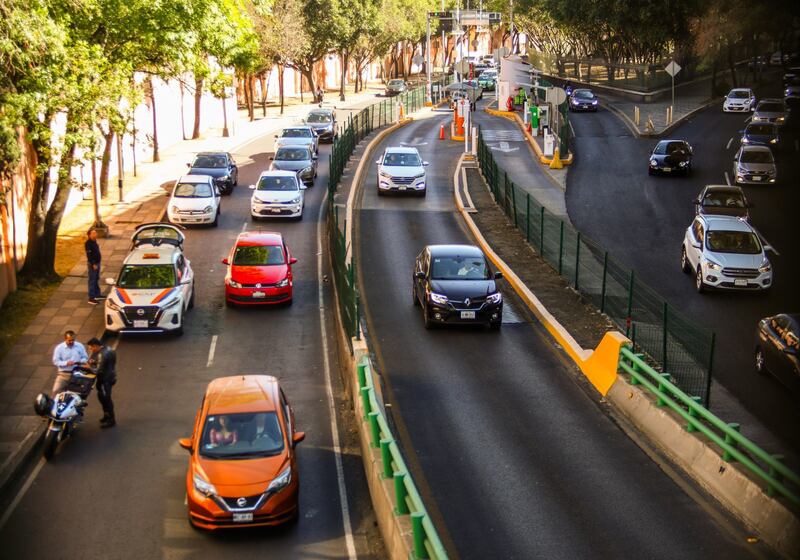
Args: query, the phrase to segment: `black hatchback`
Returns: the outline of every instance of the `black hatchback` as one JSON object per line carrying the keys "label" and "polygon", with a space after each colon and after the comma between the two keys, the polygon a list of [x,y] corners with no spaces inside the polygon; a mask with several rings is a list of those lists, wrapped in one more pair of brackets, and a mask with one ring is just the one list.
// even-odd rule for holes
{"label": "black hatchback", "polygon": [[656,173],[665,173],[672,174],[677,173],[690,174],[692,169],[692,148],[689,143],[683,140],[661,140],[655,147],[650,155],[649,162],[648,172],[651,176]]}
{"label": "black hatchback", "polygon": [[774,316],[765,318],[758,322],[755,340],[755,368],[758,373],[771,373],[788,388],[796,393],[800,393],[800,314],[779,314]]}
{"label": "black hatchback", "polygon": [[416,258],[412,280],[413,304],[422,307],[424,324],[427,329],[438,324],[484,324],[493,329],[500,328],[502,321],[503,300],[495,281],[503,275],[499,272],[492,272],[486,257],[478,247],[469,245],[428,245]]}

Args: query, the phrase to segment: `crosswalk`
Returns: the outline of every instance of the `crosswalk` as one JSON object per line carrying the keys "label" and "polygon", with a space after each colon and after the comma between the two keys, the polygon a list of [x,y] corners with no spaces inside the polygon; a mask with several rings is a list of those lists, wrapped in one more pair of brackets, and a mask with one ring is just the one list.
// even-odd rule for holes
{"label": "crosswalk", "polygon": [[493,129],[485,130],[485,129],[481,131],[484,141],[489,142],[497,142],[501,141],[510,142],[521,142],[525,141],[525,138],[519,130],[501,130]]}

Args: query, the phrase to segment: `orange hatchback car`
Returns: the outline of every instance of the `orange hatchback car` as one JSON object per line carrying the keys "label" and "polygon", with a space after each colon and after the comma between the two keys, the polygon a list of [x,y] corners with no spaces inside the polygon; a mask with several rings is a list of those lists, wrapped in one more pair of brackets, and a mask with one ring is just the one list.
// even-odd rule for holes
{"label": "orange hatchback car", "polygon": [[299,514],[298,504],[299,484],[295,446],[305,438],[305,433],[296,431],[293,412],[276,378],[265,375],[239,375],[214,379],[209,385],[196,418],[192,437],[179,440],[180,446],[191,452],[186,481],[189,521],[193,526],[206,529],[274,525],[296,521]]}

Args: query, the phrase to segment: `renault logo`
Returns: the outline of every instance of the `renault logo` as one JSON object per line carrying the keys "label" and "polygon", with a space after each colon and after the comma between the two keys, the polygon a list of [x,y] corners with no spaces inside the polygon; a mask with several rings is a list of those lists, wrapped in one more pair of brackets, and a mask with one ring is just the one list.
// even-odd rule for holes
{"label": "renault logo", "polygon": [[236,502],[237,506],[241,507],[245,507],[247,504],[247,499],[244,497],[239,497]]}
{"label": "renault logo", "polygon": [[137,315],[142,316],[145,314],[145,310],[141,308],[137,310]]}
{"label": "renault logo", "polygon": [[470,304],[471,303],[469,298],[466,298],[464,304],[465,302],[465,305],[469,306]]}

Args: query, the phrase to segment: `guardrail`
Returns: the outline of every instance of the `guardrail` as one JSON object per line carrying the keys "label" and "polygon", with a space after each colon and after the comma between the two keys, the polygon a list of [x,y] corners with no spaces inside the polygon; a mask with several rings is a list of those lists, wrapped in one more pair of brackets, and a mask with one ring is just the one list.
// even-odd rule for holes
{"label": "guardrail", "polygon": [[786,481],[800,487],[800,476],[781,463],[782,456],[769,454],[740,433],[738,424],[724,422],[700,404],[698,398],[689,396],[672,383],[672,378],[669,373],[660,373],[647,364],[642,355],[634,353],[629,347],[623,346],[620,351],[619,368],[631,375],[630,383],[634,385],[642,385],[657,397],[657,406],[666,406],[677,413],[687,422],[686,429],[690,432],[700,432],[723,450],[723,460],[727,462],[737,461],[766,484],[766,492],[770,497],[778,494],[790,501],[795,507],[800,506],[800,498],[797,491],[787,486]]}
{"label": "guardrail", "polygon": [[448,558],[445,550],[409,472],[375,395],[371,367],[366,356],[357,367],[359,394],[364,414],[361,420],[369,424],[372,448],[380,448],[382,477],[394,481],[395,515],[402,516],[406,515],[410,517],[413,539],[413,550],[414,558],[439,560]]}
{"label": "guardrail", "polygon": [[578,292],[588,301],[609,317],[633,341],[636,348],[644,351],[652,361],[659,364],[664,371],[671,371],[681,389],[693,395],[699,395],[706,408],[709,404],[711,373],[715,340],[714,333],[697,325],[672,306],[654,290],[637,278],[634,271],[623,266],[601,246],[549,211],[530,194],[510,180],[506,171],[499,166],[479,130],[477,151],[480,170],[490,189],[495,201],[521,232],[531,247]]}

